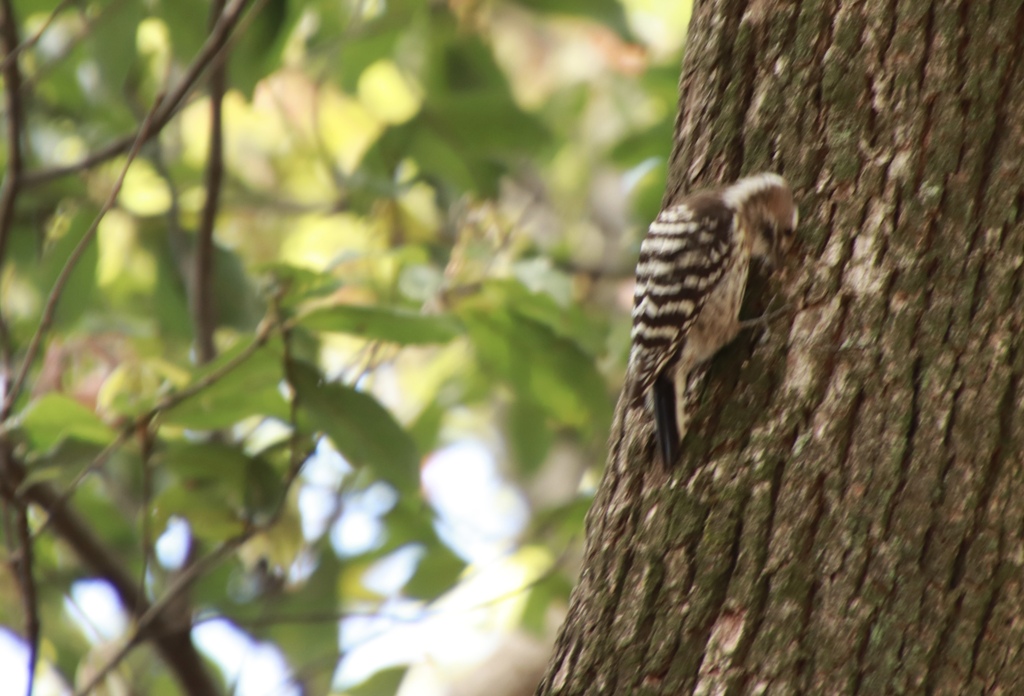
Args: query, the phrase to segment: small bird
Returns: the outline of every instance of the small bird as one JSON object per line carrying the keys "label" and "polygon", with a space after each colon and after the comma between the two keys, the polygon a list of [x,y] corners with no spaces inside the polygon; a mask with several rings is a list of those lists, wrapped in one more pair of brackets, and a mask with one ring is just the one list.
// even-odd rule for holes
{"label": "small bird", "polygon": [[764,173],[744,178],[724,188],[693,193],[661,211],[642,242],[637,268],[632,315],[632,345],[627,372],[628,408],[653,410],[658,448],[667,467],[676,463],[688,425],[684,397],[688,380],[695,367],[709,359],[735,338],[744,325],[738,319],[752,259],[764,260],[772,267],[791,245],[799,215],[788,183],[778,174]]}

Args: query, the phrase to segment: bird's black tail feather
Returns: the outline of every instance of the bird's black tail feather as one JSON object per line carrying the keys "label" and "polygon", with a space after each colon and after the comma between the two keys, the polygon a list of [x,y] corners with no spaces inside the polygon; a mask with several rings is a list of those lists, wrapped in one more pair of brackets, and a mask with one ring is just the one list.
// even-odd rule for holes
{"label": "bird's black tail feather", "polygon": [[654,415],[657,444],[666,468],[670,468],[675,465],[680,454],[681,438],[676,420],[675,386],[672,380],[662,375],[656,379],[652,389]]}

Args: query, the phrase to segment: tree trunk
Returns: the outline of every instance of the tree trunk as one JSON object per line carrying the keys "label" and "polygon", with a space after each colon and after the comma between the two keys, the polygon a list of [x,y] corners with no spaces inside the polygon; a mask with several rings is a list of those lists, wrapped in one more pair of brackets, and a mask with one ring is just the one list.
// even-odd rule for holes
{"label": "tree trunk", "polygon": [[653,464],[653,444],[612,456],[588,520],[588,545],[582,574],[540,694],[630,693],[1024,693],[1024,353],[1021,336],[1024,327],[1024,4],[1019,0],[893,0],[874,2],[703,1],[696,4],[680,87],[681,99],[665,201],[691,188],[762,170],[781,171],[794,185],[801,208],[800,255],[775,282],[756,281],[748,290],[755,311],[777,293],[792,311],[765,331],[748,332],[713,360],[679,465],[668,473]]}

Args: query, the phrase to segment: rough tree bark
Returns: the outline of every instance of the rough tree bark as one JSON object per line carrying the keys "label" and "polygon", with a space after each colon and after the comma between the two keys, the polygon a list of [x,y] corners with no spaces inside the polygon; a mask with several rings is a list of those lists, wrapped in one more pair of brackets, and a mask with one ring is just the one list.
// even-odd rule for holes
{"label": "rough tree bark", "polygon": [[794,311],[765,332],[747,335],[714,359],[680,466],[665,474],[655,465],[650,444],[610,462],[590,515],[584,568],[540,694],[627,693],[1024,693],[1024,353],[1021,336],[1024,325],[1024,4],[1019,0],[886,0],[877,2],[698,0],[680,82],[681,96],[666,201],[694,185],[731,180],[740,174],[773,168],[794,183],[802,211],[800,258],[779,281],[750,289],[760,307],[773,292],[785,297]]}

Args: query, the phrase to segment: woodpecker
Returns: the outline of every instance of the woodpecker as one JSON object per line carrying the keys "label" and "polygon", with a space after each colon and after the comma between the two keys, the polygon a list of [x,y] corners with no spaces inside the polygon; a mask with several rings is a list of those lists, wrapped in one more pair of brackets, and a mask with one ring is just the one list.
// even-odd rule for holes
{"label": "woodpecker", "polygon": [[799,216],[789,184],[780,175],[764,173],[744,178],[724,188],[693,193],[661,211],[642,242],[636,272],[629,365],[627,371],[628,407],[653,411],[658,448],[666,467],[676,464],[687,425],[685,398],[687,381],[694,369],[734,339],[743,326],[738,317],[752,260],[762,260],[772,268],[791,244]]}

